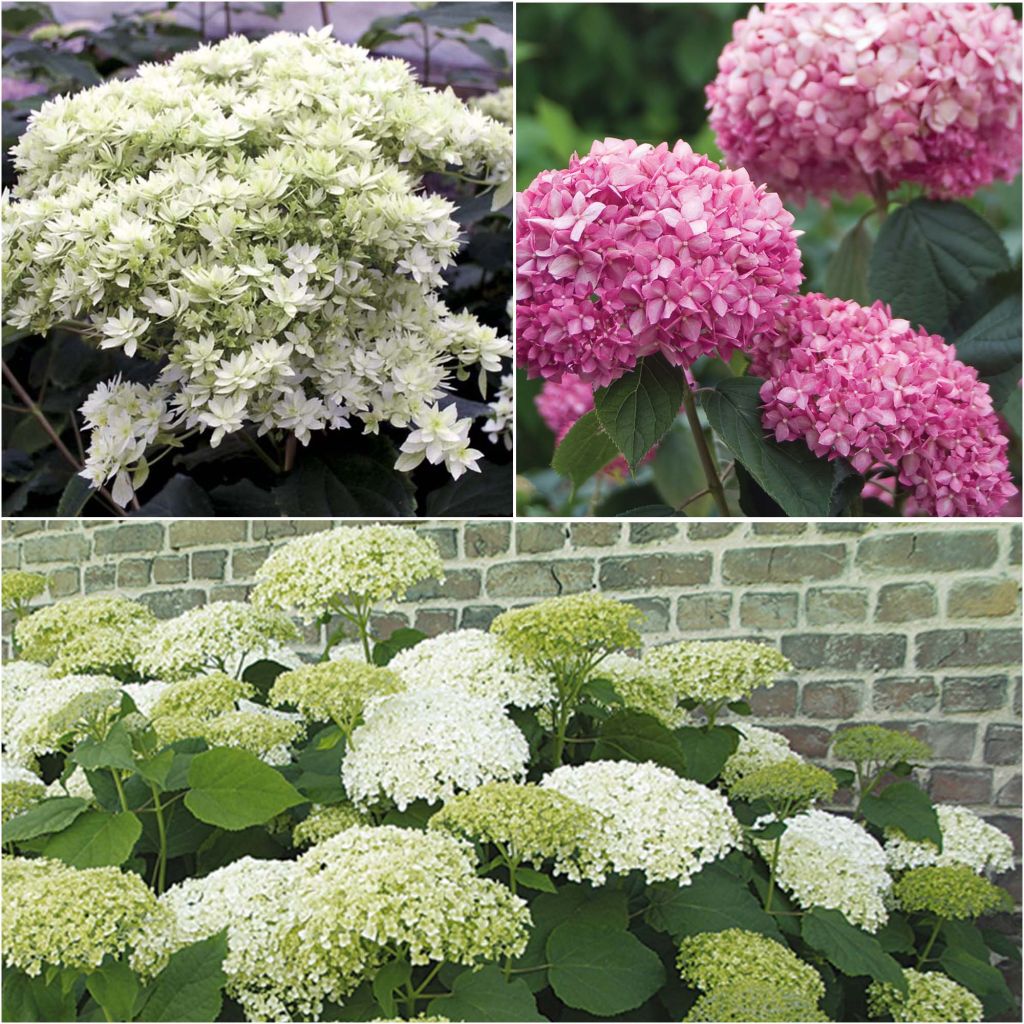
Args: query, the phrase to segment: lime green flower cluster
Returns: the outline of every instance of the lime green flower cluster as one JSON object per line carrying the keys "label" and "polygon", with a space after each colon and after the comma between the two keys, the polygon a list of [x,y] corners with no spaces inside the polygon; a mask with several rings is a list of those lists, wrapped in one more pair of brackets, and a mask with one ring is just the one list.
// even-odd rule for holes
{"label": "lime green flower cluster", "polygon": [[251,684],[234,679],[223,673],[212,673],[171,683],[163,690],[154,705],[150,716],[154,728],[162,743],[166,744],[188,737],[203,737],[211,721],[221,714],[236,711],[236,701],[252,696],[254,691]]}
{"label": "lime green flower cluster", "polygon": [[512,866],[527,862],[539,869],[547,859],[553,861],[556,871],[578,881],[581,877],[580,862],[589,836],[603,827],[601,817],[594,811],[554,790],[531,784],[518,784],[510,782],[489,782],[467,793],[455,796],[430,819],[429,827],[477,842],[494,844]]}
{"label": "lime green flower cluster", "polygon": [[0,783],[0,823],[4,823],[25,811],[46,796],[46,787],[40,779],[33,782],[26,779],[18,778]]}
{"label": "lime green flower cluster", "polygon": [[810,763],[795,759],[788,759],[749,772],[733,784],[730,790],[731,797],[745,801],[763,800],[767,802],[778,819],[805,809],[818,800],[829,800],[834,794],[836,787],[835,779],[829,772]]}
{"label": "lime green flower cluster", "polygon": [[290,760],[289,748],[304,732],[304,724],[294,716],[286,715],[245,701],[250,706],[222,712],[203,724],[199,735],[211,745],[233,747],[248,751],[272,764],[287,764]]}
{"label": "lime green flower cluster", "polygon": [[301,667],[281,674],[275,681],[269,693],[270,702],[276,706],[293,705],[312,722],[333,721],[348,738],[362,719],[367,702],[374,698],[401,692],[405,687],[400,677],[389,669],[349,659],[341,659]]}
{"label": "lime green flower cluster", "polygon": [[2,590],[2,607],[6,610],[13,610],[17,613],[23,613],[31,601],[45,592],[47,588],[47,581],[45,577],[39,574],[17,570],[4,571],[0,583]]}
{"label": "lime green flower cluster", "polygon": [[139,646],[146,634],[156,626],[156,619],[146,606],[124,598],[95,595],[70,599],[38,610],[19,621],[15,628],[15,638],[22,656],[28,660],[49,664],[54,675],[59,676],[78,673],[106,673],[122,678],[131,673]]}
{"label": "lime green flower cluster", "polygon": [[737,928],[732,928],[717,932],[707,932],[685,937],[681,940],[677,964],[681,976],[690,986],[709,992],[734,984],[739,977],[746,983],[764,986],[802,996],[814,1007],[825,994],[825,986],[818,972],[784,945],[764,935]]}
{"label": "lime green flower cluster", "polygon": [[88,971],[98,967],[107,954],[116,958],[137,939],[144,921],[159,914],[157,899],[138,875],[112,867],[77,869],[57,861],[41,858],[31,860],[3,857],[2,909],[5,963],[35,976],[47,965]]}
{"label": "lime green flower cluster", "polygon": [[684,1019],[685,1022],[788,1022],[822,1022],[831,1019],[816,1006],[815,1002],[802,994],[762,984],[749,984],[744,981],[735,981],[700,996]]}
{"label": "lime green flower cluster", "polygon": [[601,663],[599,676],[611,682],[620,700],[616,703],[625,708],[651,715],[669,728],[677,728],[685,724],[689,717],[688,711],[680,702],[680,698],[670,678],[664,673],[655,669],[643,660],[623,652],[614,652]]}
{"label": "lime green flower cluster", "polygon": [[345,801],[331,805],[313,804],[306,818],[295,825],[292,831],[292,842],[295,847],[307,846],[323,842],[350,828],[368,824],[365,816],[350,802]]}
{"label": "lime green flower cluster", "polygon": [[839,731],[833,741],[832,754],[836,759],[851,761],[866,768],[869,774],[887,770],[900,762],[916,763],[930,759],[932,752],[928,744],[908,733],[872,724],[866,724]]}
{"label": "lime green flower cluster", "polygon": [[739,742],[735,751],[726,762],[721,772],[721,782],[729,790],[741,777],[760,768],[783,761],[800,761],[799,755],[792,751],[785,736],[777,732],[744,722],[736,722],[732,724],[740,734]]}
{"label": "lime green flower cluster", "polygon": [[1007,892],[965,865],[929,866],[915,868],[907,872],[895,883],[893,891],[898,904],[904,911],[929,913],[943,919],[971,919],[993,912],[1012,909],[1012,900]]}
{"label": "lime green flower cluster", "polygon": [[903,973],[909,988],[906,994],[885,983],[873,982],[867,988],[868,1013],[875,1019],[889,1019],[896,1022],[980,1022],[983,1018],[983,1008],[979,999],[966,988],[939,972],[923,972],[904,968]]}

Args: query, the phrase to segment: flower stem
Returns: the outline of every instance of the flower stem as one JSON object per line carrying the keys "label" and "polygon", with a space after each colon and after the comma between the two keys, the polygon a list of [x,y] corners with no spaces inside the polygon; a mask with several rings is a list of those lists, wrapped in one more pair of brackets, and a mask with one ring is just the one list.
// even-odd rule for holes
{"label": "flower stem", "polygon": [[686,371],[684,370],[682,377],[684,407],[709,491],[712,495],[720,514],[729,518],[732,514],[728,506],[723,486],[701,425],[692,390],[686,378]]}
{"label": "flower stem", "polygon": [[765,905],[765,911],[770,913],[775,886],[775,879],[781,842],[781,836],[777,836],[774,841],[770,865],[769,885]]}
{"label": "flower stem", "polygon": [[923,951],[918,958],[915,969],[920,969],[922,965],[926,962],[935,942],[943,922],[943,918],[936,918],[935,924]]}
{"label": "flower stem", "polygon": [[161,895],[164,891],[166,883],[167,839],[166,827],[163,814],[163,808],[160,802],[158,789],[155,784],[151,784],[160,846],[158,855],[156,877],[156,887],[157,895]]}
{"label": "flower stem", "polygon": [[111,768],[110,772],[114,782],[121,806],[124,812],[128,812],[129,809],[125,794],[118,772],[117,768]]}

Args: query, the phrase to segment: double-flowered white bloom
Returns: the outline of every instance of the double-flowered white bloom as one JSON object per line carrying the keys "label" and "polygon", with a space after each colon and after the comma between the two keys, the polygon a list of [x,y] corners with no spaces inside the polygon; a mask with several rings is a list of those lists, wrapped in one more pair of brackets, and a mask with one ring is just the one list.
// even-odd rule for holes
{"label": "double-flowered white bloom", "polygon": [[956,805],[939,804],[935,807],[942,836],[942,850],[929,840],[915,841],[908,838],[897,828],[887,828],[884,846],[889,865],[893,870],[901,871],[924,866],[948,866],[960,864],[967,865],[980,874],[990,872],[997,874],[1012,869],[1014,862],[1013,842],[1008,835],[967,808]]}
{"label": "double-flowered white bloom", "polygon": [[[870,932],[876,932],[888,919],[887,903],[892,884],[886,865],[886,855],[880,844],[860,825],[847,818],[812,808],[787,820],[787,828],[781,837],[776,875],[777,882],[805,909],[817,906],[841,911],[850,922]],[[756,840],[762,855],[769,856],[775,840]]]}
{"label": "double-flowered white bloom", "polygon": [[694,781],[681,778],[669,769],[650,763],[634,763],[626,761],[592,761],[579,766],[561,766],[544,777],[542,784],[599,813],[601,824],[583,842],[583,859],[589,863],[582,876],[601,885],[608,873],[625,874],[636,870],[644,872],[648,881],[676,880],[683,886],[704,865],[724,856],[741,842],[741,829],[724,796]]}
{"label": "double-flowered white bloom", "polygon": [[518,780],[524,775],[529,753],[528,742],[495,698],[473,696],[460,689],[443,688],[395,694],[372,701],[365,711],[365,722],[354,731],[342,767],[342,778],[348,795],[357,805],[366,806],[390,799],[400,810],[419,799],[431,804],[490,781]]}
{"label": "double-flowered white bloom", "polygon": [[[372,432],[382,423],[424,430],[438,401],[472,368],[499,373],[511,352],[509,341],[468,314],[450,311],[437,295],[460,242],[451,202],[423,188],[424,175],[451,167],[504,193],[511,176],[511,131],[451,93],[421,87],[402,60],[370,58],[366,51],[336,42],[329,28],[304,34],[277,33],[255,42],[235,37],[139,68],[136,75],[49,101],[36,112],[14,151],[20,181],[3,203],[4,300],[7,323],[41,332],[62,320],[80,321],[99,346],[167,362],[150,386],[116,381],[98,387],[83,409],[92,434],[85,476],[94,484],[114,479],[114,498],[124,505],[146,474],[145,450],[190,427],[208,431],[212,445],[246,426],[289,431],[305,444],[315,432],[359,422]],[[441,459],[455,475],[475,467],[476,454],[466,440],[471,420],[461,419]]]}

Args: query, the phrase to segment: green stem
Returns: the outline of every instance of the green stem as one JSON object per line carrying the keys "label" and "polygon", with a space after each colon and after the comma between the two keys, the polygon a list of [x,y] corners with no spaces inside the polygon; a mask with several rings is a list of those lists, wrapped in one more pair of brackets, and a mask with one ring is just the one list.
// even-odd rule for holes
{"label": "green stem", "polygon": [[167,841],[166,827],[163,814],[163,808],[160,802],[159,793],[155,784],[151,784],[152,791],[160,846],[158,855],[156,889],[158,896],[164,892],[166,883]]}
{"label": "green stem", "polygon": [[765,904],[765,911],[770,913],[775,886],[775,879],[781,842],[781,836],[777,836],[774,841],[770,865],[769,886]]}
{"label": "green stem", "polygon": [[938,935],[938,933],[943,923],[943,918],[936,918],[935,924],[923,951],[918,958],[915,969],[920,969],[922,965],[926,962]]}
{"label": "green stem", "polygon": [[112,776],[121,806],[124,812],[128,812],[129,809],[124,790],[117,769],[109,769]]}
{"label": "green stem", "polygon": [[681,376],[683,392],[683,403],[693,439],[708,487],[721,516],[728,517],[732,515],[727,502],[723,486],[710,450],[699,418],[693,393],[686,378],[685,368]]}
{"label": "green stem", "polygon": [[426,976],[419,986],[413,992],[413,996],[418,998],[426,989],[433,980],[445,962],[439,960]]}

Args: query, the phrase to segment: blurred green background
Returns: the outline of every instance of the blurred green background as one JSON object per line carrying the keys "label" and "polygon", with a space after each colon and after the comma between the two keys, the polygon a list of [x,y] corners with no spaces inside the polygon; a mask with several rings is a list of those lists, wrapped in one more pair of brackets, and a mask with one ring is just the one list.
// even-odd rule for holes
{"label": "blurred green background", "polygon": [[[716,76],[718,55],[732,36],[732,23],[747,13],[750,3],[518,3],[517,8],[517,188],[524,189],[541,170],[566,166],[573,151],[586,152],[593,140],[610,136],[652,143],[682,139],[714,160],[722,161],[706,118],[704,86]],[[554,439],[537,414],[533,401],[541,385],[518,374],[517,444],[521,514],[609,514],[646,504],[678,505],[703,485],[699,469],[689,465],[692,445],[681,420],[671,432],[654,462],[638,471],[636,481],[621,484],[599,479],[570,499],[568,485],[549,468]],[[812,199],[803,210],[787,203],[796,218],[806,279],[803,291],[824,290],[826,266],[843,236],[872,205],[866,196],[824,205]],[[1021,184],[1020,180],[983,189],[969,203],[1000,232],[1016,265],[1021,258]],[[730,371],[716,361],[702,360],[694,369],[710,378]],[[715,514],[707,498],[686,508],[690,515]],[[876,231],[875,218],[868,218],[869,231]],[[1019,19],[1021,4],[1012,5]]]}

